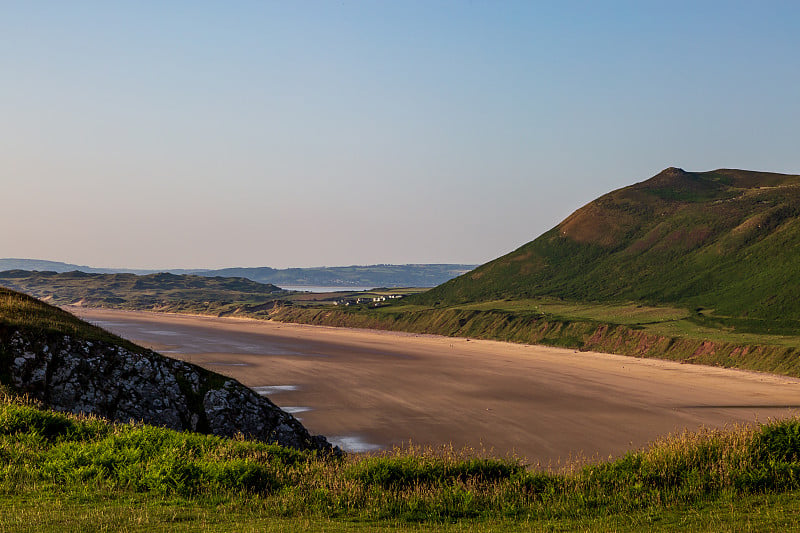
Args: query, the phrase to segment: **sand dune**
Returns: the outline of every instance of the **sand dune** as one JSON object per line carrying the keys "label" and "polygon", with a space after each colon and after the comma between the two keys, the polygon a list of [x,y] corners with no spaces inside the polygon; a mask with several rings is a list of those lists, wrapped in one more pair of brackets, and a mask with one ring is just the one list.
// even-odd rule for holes
{"label": "sand dune", "polygon": [[497,455],[516,453],[531,461],[555,466],[571,457],[604,458],[642,447],[658,437],[688,429],[758,421],[800,413],[800,380],[780,376],[546,347],[387,332],[274,323],[261,321],[77,308],[71,311],[131,340],[235,378],[248,386],[261,388],[278,405],[293,409],[308,429],[355,449],[399,445],[405,443],[483,447]]}

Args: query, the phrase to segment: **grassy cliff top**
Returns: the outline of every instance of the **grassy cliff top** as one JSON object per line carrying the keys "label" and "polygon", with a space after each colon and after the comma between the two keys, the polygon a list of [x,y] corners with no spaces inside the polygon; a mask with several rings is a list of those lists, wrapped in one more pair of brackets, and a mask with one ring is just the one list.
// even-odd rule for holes
{"label": "grassy cliff top", "polygon": [[122,345],[126,348],[138,352],[141,348],[102,329],[86,322],[63,310],[24,294],[0,287],[0,328],[16,328],[43,335],[55,334],[72,336],[76,338],[94,341],[103,341]]}
{"label": "grassy cliff top", "polygon": [[514,251],[414,298],[416,302],[432,305],[547,296],[578,301],[635,301],[656,305],[675,305],[689,309],[700,309],[718,316],[751,320],[800,320],[800,218],[800,176],[729,169],[692,173],[670,167],[650,179],[607,194],[582,207],[551,230]]}

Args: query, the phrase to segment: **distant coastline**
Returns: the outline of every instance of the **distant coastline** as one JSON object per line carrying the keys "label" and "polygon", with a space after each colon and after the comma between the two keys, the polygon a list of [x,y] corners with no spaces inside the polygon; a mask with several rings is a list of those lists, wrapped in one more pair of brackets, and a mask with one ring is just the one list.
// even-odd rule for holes
{"label": "distant coastline", "polygon": [[176,275],[195,275],[205,277],[245,278],[259,283],[315,292],[327,292],[315,290],[318,288],[353,291],[369,290],[378,287],[434,287],[474,269],[478,265],[468,264],[415,264],[395,265],[387,264],[277,269],[269,267],[236,267],[216,269],[153,269],[147,270],[100,268],[46,260],[11,258],[0,258],[0,271],[9,271],[14,270],[65,273],[76,271],[97,274],[107,274],[124,273],[142,275],[161,273],[168,273]]}
{"label": "distant coastline", "polygon": [[292,285],[283,285],[279,288],[289,291],[294,291],[318,293],[341,292],[368,291],[374,289],[374,286],[314,286]]}

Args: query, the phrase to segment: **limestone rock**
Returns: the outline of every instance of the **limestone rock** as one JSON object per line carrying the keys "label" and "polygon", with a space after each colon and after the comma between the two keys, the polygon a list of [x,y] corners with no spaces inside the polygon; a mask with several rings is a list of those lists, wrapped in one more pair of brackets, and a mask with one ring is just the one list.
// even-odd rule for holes
{"label": "limestone rock", "polygon": [[297,448],[339,453],[324,437],[310,435],[300,422],[268,400],[236,381],[185,362],[170,359],[150,350],[135,352],[110,343],[75,339],[65,335],[36,336],[21,330],[5,330],[0,337],[0,379],[9,380],[14,389],[38,399],[55,410],[76,413],[94,414],[111,420],[125,422],[132,420],[169,428],[228,436],[243,434],[247,437]]}

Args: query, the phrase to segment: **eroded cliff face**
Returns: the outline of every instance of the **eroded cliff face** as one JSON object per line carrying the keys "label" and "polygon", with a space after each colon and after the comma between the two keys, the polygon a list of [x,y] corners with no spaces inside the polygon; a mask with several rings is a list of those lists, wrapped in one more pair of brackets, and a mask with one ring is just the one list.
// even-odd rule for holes
{"label": "eroded cliff face", "polygon": [[28,394],[56,410],[75,413],[95,414],[114,421],[127,422],[132,420],[173,429],[230,436],[241,433],[248,437],[295,448],[330,452],[334,450],[324,437],[311,435],[293,416],[281,410],[270,401],[234,380],[181,361],[173,360],[146,349],[138,353],[107,342],[94,342],[57,334],[40,335],[13,328],[0,331],[0,381],[8,383],[18,392]]}

